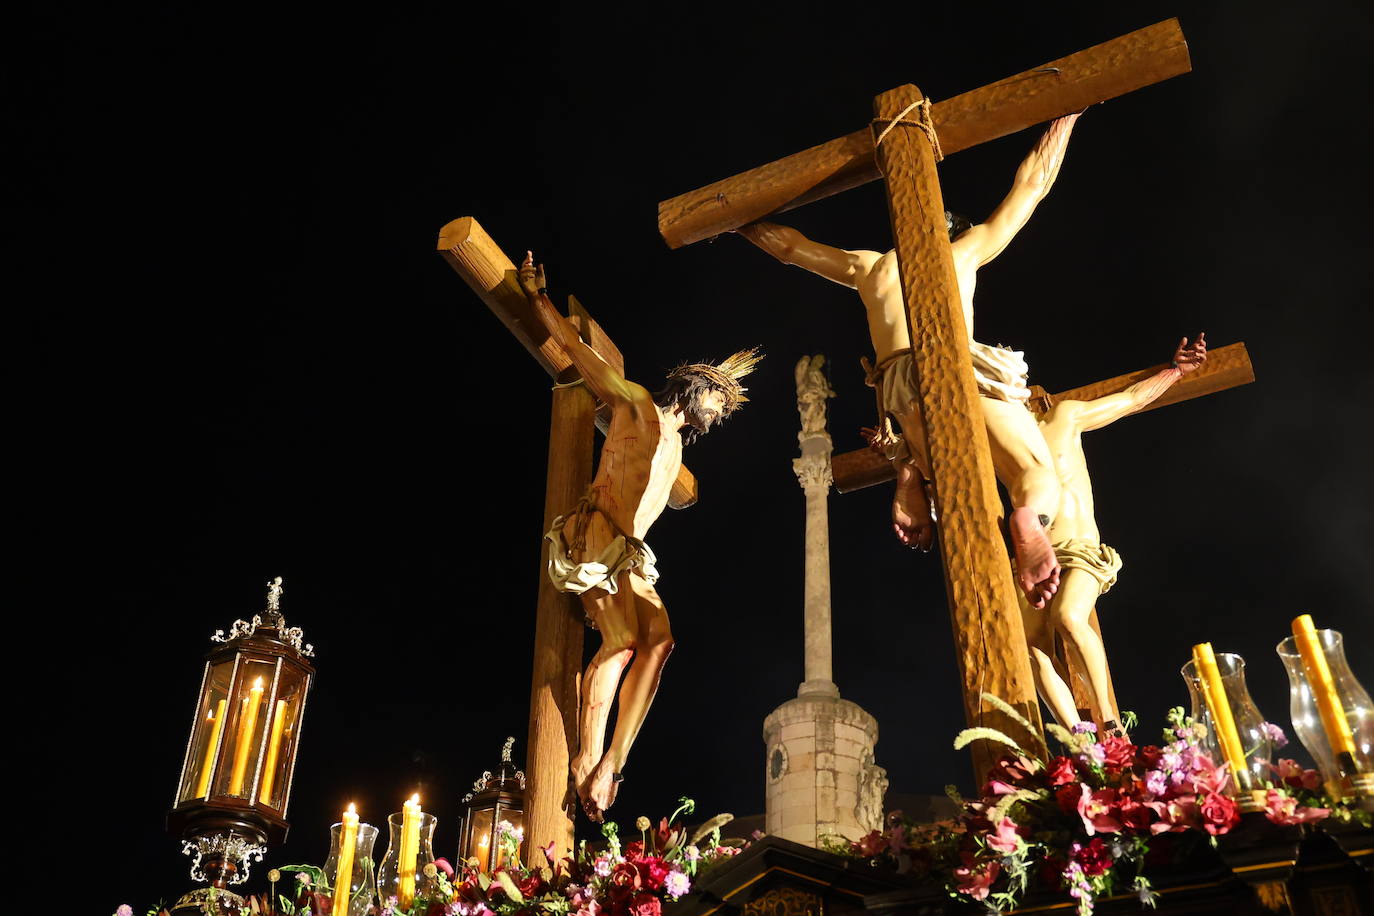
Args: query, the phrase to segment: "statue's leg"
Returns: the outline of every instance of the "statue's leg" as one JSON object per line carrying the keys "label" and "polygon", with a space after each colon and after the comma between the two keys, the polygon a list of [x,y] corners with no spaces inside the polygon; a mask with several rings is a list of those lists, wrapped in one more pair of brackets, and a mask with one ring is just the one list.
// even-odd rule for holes
{"label": "statue's leg", "polygon": [[600,814],[613,803],[618,789],[615,777],[623,768],[631,747],[646,717],[658,687],[664,665],[674,646],[667,613],[659,596],[650,584],[638,576],[630,575],[630,587],[634,595],[637,630],[635,634],[635,653],[620,689],[616,724],[609,747],[591,774],[588,785],[587,806]]}
{"label": "statue's leg", "polygon": [[635,620],[635,598],[629,583],[631,576],[627,571],[621,575],[617,593],[613,595],[600,588],[591,589],[582,596],[584,610],[595,623],[601,637],[601,644],[589,664],[582,680],[582,702],[579,733],[579,749],[571,764],[573,778],[579,797],[585,801],[588,780],[594,767],[603,755],[610,708],[622,676],[634,653],[637,624]]}
{"label": "statue's leg", "polygon": [[1051,609],[1033,609],[1023,595],[1018,594],[1018,602],[1022,615],[1023,626],[1030,653],[1032,670],[1038,694],[1059,723],[1068,729],[1079,722],[1078,712],[1071,688],[1064,680],[1055,663],[1054,641],[1055,631],[1051,621]]}
{"label": "statue's leg", "polygon": [[1053,624],[1060,634],[1076,668],[1086,674],[1093,712],[1101,722],[1120,722],[1119,711],[1112,706],[1112,695],[1105,649],[1101,639],[1091,625],[1090,616],[1101,587],[1099,579],[1083,569],[1070,569],[1065,571],[1059,594],[1051,606]]}
{"label": "statue's leg", "polygon": [[1057,512],[1060,496],[1060,483],[1054,467],[1050,450],[1034,417],[1024,405],[981,396],[979,402],[983,408],[993,461],[998,478],[1006,488],[1013,508],[1008,524],[1016,559],[1018,583],[1034,607],[1042,607],[1059,587],[1060,568],[1045,532],[1046,520],[1053,519]]}

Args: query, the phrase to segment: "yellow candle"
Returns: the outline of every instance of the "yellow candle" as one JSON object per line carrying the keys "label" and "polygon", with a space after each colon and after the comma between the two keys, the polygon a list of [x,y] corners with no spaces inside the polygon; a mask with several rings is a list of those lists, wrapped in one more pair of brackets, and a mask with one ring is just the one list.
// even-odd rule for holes
{"label": "yellow candle", "polygon": [[277,764],[283,737],[287,705],[285,700],[278,700],[275,705],[275,709],[270,730],[270,740],[260,785],[259,800],[265,804],[272,804],[272,794]]}
{"label": "yellow candle", "polygon": [[403,819],[400,846],[398,901],[402,908],[409,908],[413,902],[415,891],[415,867],[418,854],[421,808],[417,792],[403,805]]}
{"label": "yellow candle", "polygon": [[215,710],[208,715],[209,727],[209,733],[197,786],[195,797],[201,798],[207,797],[212,773],[212,767],[223,724],[226,708],[227,699],[220,699],[217,703]]}
{"label": "yellow candle", "polygon": [[1224,688],[1211,643],[1202,643],[1193,647],[1195,667],[1202,683],[1206,704],[1211,713],[1219,744],[1232,773],[1232,779],[1238,795],[1243,787],[1241,780],[1247,778],[1248,770],[1239,736]]}
{"label": "yellow candle", "polygon": [[338,867],[334,881],[332,903],[332,916],[347,916],[349,902],[351,895],[351,883],[359,820],[354,803],[350,803],[347,810],[342,816]]}
{"label": "yellow candle", "polygon": [[1309,688],[1317,705],[1319,713],[1329,744],[1338,758],[1343,754],[1355,755],[1356,747],[1353,736],[1331,674],[1324,651],[1310,615],[1304,614],[1292,620],[1292,630],[1307,678]]}
{"label": "yellow candle", "polygon": [[249,696],[243,698],[243,707],[239,718],[236,742],[236,749],[228,792],[232,795],[241,795],[246,774],[248,760],[263,695],[262,677],[258,677],[249,692]]}

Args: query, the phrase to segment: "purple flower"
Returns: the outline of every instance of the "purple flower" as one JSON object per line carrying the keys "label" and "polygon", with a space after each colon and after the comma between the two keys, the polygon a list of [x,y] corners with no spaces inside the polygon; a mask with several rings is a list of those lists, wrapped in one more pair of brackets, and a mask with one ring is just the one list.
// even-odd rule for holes
{"label": "purple flower", "polygon": [[690,880],[686,874],[677,870],[673,870],[667,876],[665,880],[665,890],[668,896],[675,897],[681,897],[688,893],[690,889]]}
{"label": "purple flower", "polygon": [[594,862],[593,868],[596,875],[602,877],[606,877],[610,875],[612,870],[612,864],[609,857],[602,855],[597,858]]}
{"label": "purple flower", "polygon": [[1097,729],[1096,723],[1084,721],[1076,724],[1071,729],[1072,733],[1077,734],[1091,733],[1096,735]]}
{"label": "purple flower", "polygon": [[1146,773],[1146,789],[1151,795],[1158,796],[1163,795],[1167,789],[1167,778],[1164,773],[1158,770],[1151,770]]}
{"label": "purple flower", "polygon": [[1272,742],[1275,749],[1283,748],[1288,742],[1286,735],[1281,727],[1275,724],[1265,721],[1262,725],[1262,729],[1268,739]]}
{"label": "purple flower", "polygon": [[1176,772],[1183,769],[1183,758],[1179,753],[1173,750],[1166,750],[1161,757],[1161,765],[1164,770],[1170,772]]}
{"label": "purple flower", "polygon": [[688,845],[684,850],[684,856],[687,862],[696,862],[702,857],[699,848],[695,845]]}
{"label": "purple flower", "polygon": [[125,904],[120,904],[116,911],[115,916],[133,916],[132,906]]}

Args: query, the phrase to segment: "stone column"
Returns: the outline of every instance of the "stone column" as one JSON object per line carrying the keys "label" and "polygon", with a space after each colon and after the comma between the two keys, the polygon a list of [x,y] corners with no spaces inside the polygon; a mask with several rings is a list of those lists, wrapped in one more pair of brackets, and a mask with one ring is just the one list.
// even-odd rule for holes
{"label": "stone column", "polygon": [[806,499],[804,614],[805,651],[804,676],[796,697],[776,708],[765,720],[766,768],[766,832],[815,847],[827,836],[858,837],[882,825],[882,798],[887,786],[886,772],[873,761],[878,732],[876,719],[853,702],[842,699],[833,680],[831,646],[831,594],[829,569],[828,494],[831,483],[831,439],[825,428],[825,400],[834,396],[821,370],[824,356],[803,357],[796,366],[801,455],[793,464]]}

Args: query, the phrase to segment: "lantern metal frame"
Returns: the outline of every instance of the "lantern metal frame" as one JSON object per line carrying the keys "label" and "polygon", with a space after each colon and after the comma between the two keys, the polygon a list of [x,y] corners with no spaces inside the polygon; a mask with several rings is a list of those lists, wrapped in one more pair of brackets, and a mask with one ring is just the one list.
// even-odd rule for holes
{"label": "lantern metal frame", "polygon": [[[284,843],[289,829],[286,818],[306,704],[316,669],[306,660],[315,653],[299,628],[288,628],[280,611],[281,577],[269,583],[266,609],[250,621],[236,620],[227,636],[220,629],[210,638],[221,645],[208,653],[175,795],[167,819],[167,831],[182,840],[184,854],[192,856],[191,879],[208,883],[232,910],[236,897],[226,887],[246,881],[250,861],[261,861],[267,847]],[[238,739],[252,690],[259,690],[249,737]],[[173,912],[204,903],[208,887],[184,896]],[[262,796],[264,772],[270,764],[273,773],[266,800]],[[291,723],[289,737],[283,739],[281,729],[274,731],[279,716]],[[256,668],[267,685],[249,688]],[[237,740],[249,748],[243,754],[230,749]],[[232,794],[227,790],[236,778],[239,786]],[[213,707],[218,715],[206,716]]]}
{"label": "lantern metal frame", "polygon": [[[472,790],[462,798],[464,809],[459,858],[465,860],[477,857],[481,870],[490,872],[498,865],[499,844],[497,836],[497,825],[503,820],[509,820],[508,814],[519,814],[520,827],[524,825],[524,795],[526,780],[524,772],[516,767],[512,760],[514,737],[508,737],[502,748],[502,759],[495,772],[485,770],[475,782]],[[485,812],[490,812],[490,838],[484,862],[474,846],[474,828],[479,816],[485,822]],[[521,858],[528,859],[522,847]]]}

